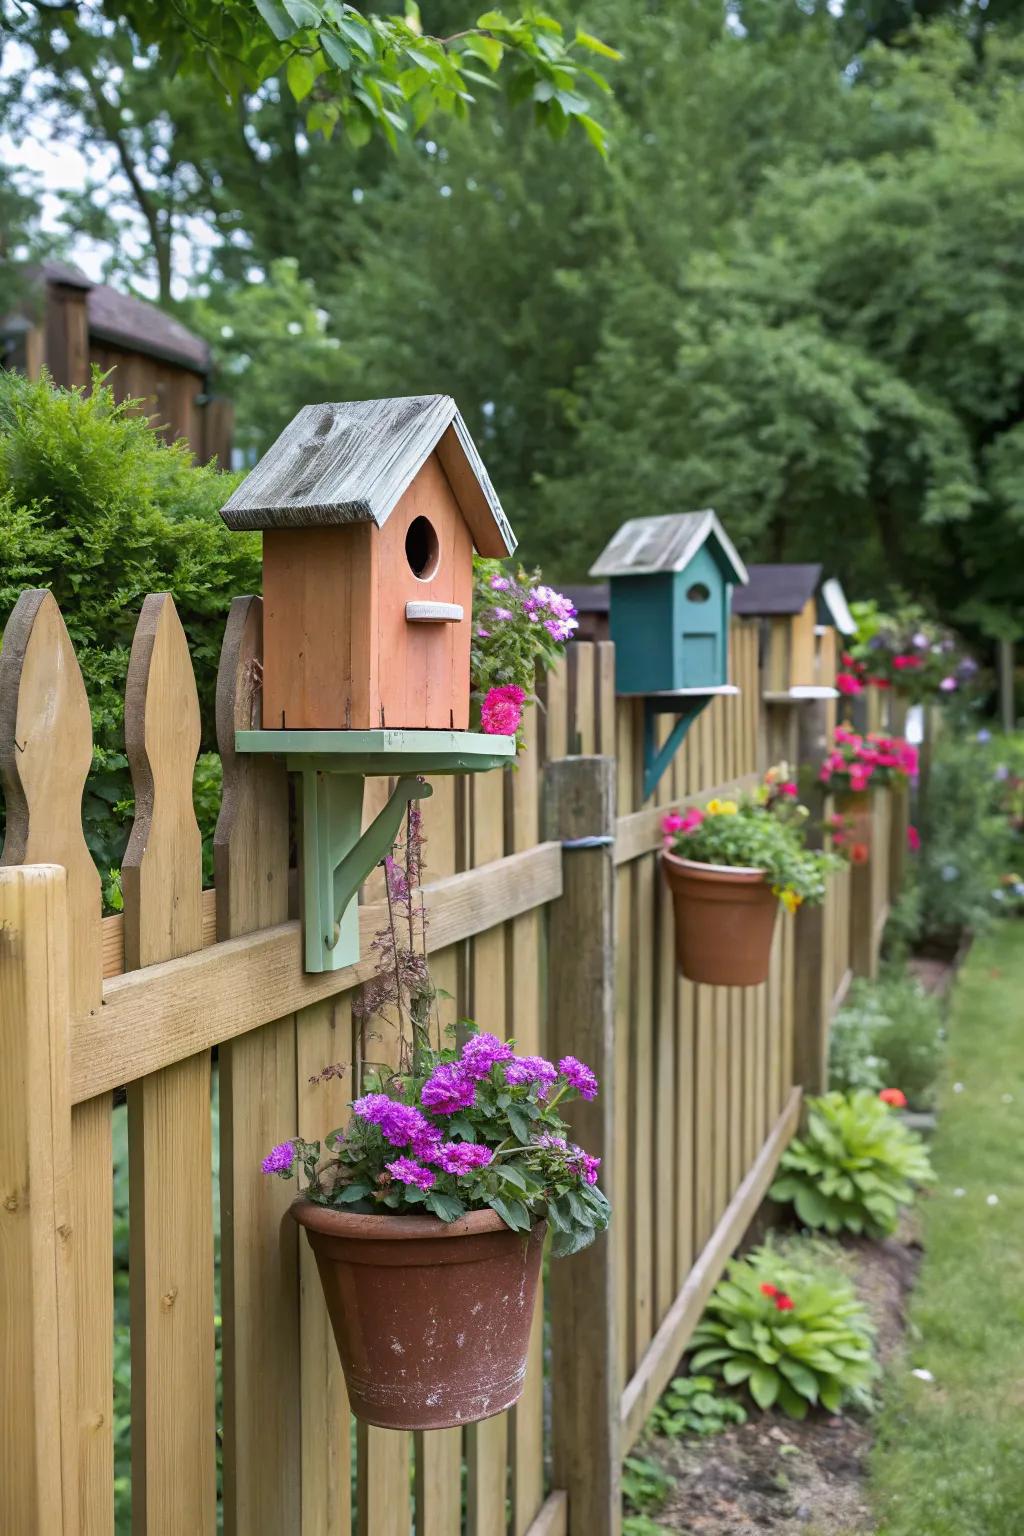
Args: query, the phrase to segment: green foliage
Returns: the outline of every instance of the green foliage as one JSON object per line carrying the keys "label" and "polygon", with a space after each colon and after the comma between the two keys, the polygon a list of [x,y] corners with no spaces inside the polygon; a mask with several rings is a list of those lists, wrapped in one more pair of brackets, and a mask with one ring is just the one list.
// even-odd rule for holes
{"label": "green foliage", "polygon": [[665,823],[673,854],[702,863],[762,869],[774,892],[791,909],[803,902],[815,904],[824,900],[826,875],[840,863],[836,856],[807,849],[801,822],[771,812],[753,795],[737,801],[712,799],[698,821],[692,811],[682,818],[672,817]]}
{"label": "green foliage", "polygon": [[656,1432],[668,1436],[694,1435],[704,1437],[718,1434],[731,1425],[741,1425],[747,1421],[746,1409],[732,1397],[724,1395],[712,1376],[691,1375],[673,1379],[652,1413],[650,1424]]}
{"label": "green foliage", "polygon": [[908,1129],[876,1094],[864,1088],[845,1096],[837,1091],[807,1101],[806,1130],[789,1144],[781,1160],[781,1172],[770,1192],[772,1200],[792,1204],[800,1221],[809,1228],[835,1234],[846,1231],[878,1238],[890,1235],[896,1228],[901,1208],[912,1204],[917,1190],[935,1179],[922,1138]]}
{"label": "green foliage", "polygon": [[789,1418],[804,1419],[810,1407],[818,1404],[834,1414],[847,1404],[866,1406],[874,1373],[872,1327],[849,1282],[836,1275],[819,1276],[789,1263],[768,1245],[728,1265],[727,1277],[716,1288],[692,1340],[691,1371],[711,1370],[730,1386],[743,1386],[758,1407],[765,1411],[777,1405]]}
{"label": "green foliage", "polygon": [[[272,81],[281,82],[302,110],[305,132],[331,138],[339,129],[354,150],[379,135],[391,146],[420,131],[435,114],[466,120],[480,92],[492,93],[503,83],[510,106],[530,105],[534,119],[558,140],[575,124],[602,155],[607,153],[606,130],[594,115],[597,100],[611,90],[597,63],[621,58],[616,50],[581,28],[565,33],[559,21],[532,5],[516,18],[492,9],[448,37],[425,35],[416,0],[407,0],[405,15],[382,15],[335,0],[226,0],[212,8],[206,0],[179,0],[173,7],[153,6],[146,0],[122,0],[105,19],[133,32],[137,49],[163,70],[196,77],[222,101],[240,102]],[[51,32],[59,25],[65,36],[89,25],[71,9],[26,20],[20,6],[13,5],[10,18],[16,37],[43,40],[52,46]]]}
{"label": "green foliage", "polygon": [[660,1510],[675,1487],[675,1479],[664,1471],[654,1460],[634,1455],[625,1457],[622,1470],[621,1481],[623,1497],[632,1512],[626,1515],[623,1526],[624,1536],[660,1536],[665,1529],[650,1517]]}
{"label": "green foliage", "polygon": [[875,1092],[890,1086],[903,1090],[912,1109],[930,1108],[943,1058],[942,1005],[934,996],[926,992],[919,980],[903,967],[887,965],[878,979],[856,978],[843,1006],[833,1019],[830,1036],[829,1071],[831,1087],[843,1093],[863,1088]]}
{"label": "green foliage", "polygon": [[[259,536],[229,534],[218,511],[238,479],[192,463],[184,444],[166,445],[128,402],[118,405],[109,387],[97,383],[91,393],[53,389],[44,378],[34,382],[0,371],[0,619],[5,620],[24,587],[49,587],[60,607],[82,669],[92,713],[95,755],[82,809],[85,837],[103,877],[120,862],[134,805],[123,740],[123,698],[130,648],[142,601],[150,592],[171,591],[189,641],[199,690],[206,749],[214,746],[215,680],[226,612],[234,595],[259,589]],[[203,758],[197,774],[196,803],[208,843],[216,813],[219,765]]]}
{"label": "green foliage", "polygon": [[903,602],[891,613],[884,612],[875,599],[852,603],[851,611],[858,624],[857,633],[848,647],[857,677],[888,687],[896,687],[913,702],[946,702],[963,687],[970,684],[979,669],[972,658],[964,654],[957,636],[945,626],[936,624],[920,604]]}

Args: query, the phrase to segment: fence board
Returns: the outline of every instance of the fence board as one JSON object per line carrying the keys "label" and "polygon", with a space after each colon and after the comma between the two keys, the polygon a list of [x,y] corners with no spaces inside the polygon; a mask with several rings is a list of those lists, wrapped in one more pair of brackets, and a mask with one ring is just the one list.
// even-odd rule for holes
{"label": "fence board", "polygon": [[[98,1018],[102,994],[100,943],[101,884],[81,831],[81,798],[92,755],[91,719],[81,671],[57,604],[47,591],[23,592],[6,625],[0,657],[0,763],[6,806],[4,865],[53,863],[65,868],[69,952],[68,1003],[73,1013]],[[83,1536],[106,1536],[113,1524],[113,1210],[111,1097],[103,1094],[73,1110],[71,1120],[72,1200],[79,1524]]]}
{"label": "fence board", "polygon": [[[274,1536],[287,1528],[301,1502],[298,1231],[285,1216],[295,1187],[260,1173],[260,1158],[298,1125],[295,1018],[291,1015],[225,1043],[220,1052],[221,1305],[223,1318],[223,1517],[226,1536]],[[261,721],[259,679],[262,656],[262,604],[258,598],[239,598],[233,603],[226,627],[217,687],[217,739],[223,767],[223,791],[214,849],[219,937],[235,937],[286,920],[288,912],[288,782],[282,762],[234,752],[235,729],[259,728]]]}
{"label": "fence board", "polygon": [[[129,1093],[132,1397],[132,1528],[149,1536],[187,1531],[212,1535],[216,1527],[211,1106],[210,1057],[205,1052],[132,1084]],[[165,594],[146,598],[133,642],[126,693],[125,735],[136,800],[135,821],[123,864],[126,963],[137,969],[202,947],[201,839],[192,804],[192,773],[201,738],[198,699],[187,643],[171,598]]]}

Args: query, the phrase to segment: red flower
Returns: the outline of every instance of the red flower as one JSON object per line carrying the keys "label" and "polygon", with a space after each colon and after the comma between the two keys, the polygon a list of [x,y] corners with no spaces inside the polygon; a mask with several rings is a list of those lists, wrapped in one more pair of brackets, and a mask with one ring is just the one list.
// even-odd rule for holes
{"label": "red flower", "polygon": [[873,686],[879,689],[890,689],[892,685],[888,679],[874,678],[870,679],[872,686]]}
{"label": "red flower", "polygon": [[920,850],[921,844],[920,834],[914,825],[907,825],[907,842],[909,850],[916,853]]}
{"label": "red flower", "polygon": [[859,865],[867,864],[869,858],[869,850],[868,845],[862,842],[856,842],[851,844],[849,854],[852,863]]}
{"label": "red flower", "polygon": [[912,655],[900,655],[893,657],[892,662],[893,667],[898,670],[918,669],[922,664],[922,658]]}
{"label": "red flower", "polygon": [[775,1305],[778,1310],[784,1312],[793,1310],[794,1304],[791,1298],[787,1295],[783,1293],[779,1293],[775,1298]]}
{"label": "red flower", "polygon": [[855,696],[863,693],[863,684],[852,673],[840,672],[836,678],[836,687],[841,694],[848,696]]}
{"label": "red flower", "polygon": [[903,1091],[897,1088],[885,1088],[879,1092],[879,1097],[881,1101],[894,1108],[901,1109],[906,1107],[907,1103],[907,1098]]}
{"label": "red flower", "polygon": [[760,1289],[761,1293],[767,1297],[776,1298],[781,1294],[776,1286],[766,1282],[761,1284]]}

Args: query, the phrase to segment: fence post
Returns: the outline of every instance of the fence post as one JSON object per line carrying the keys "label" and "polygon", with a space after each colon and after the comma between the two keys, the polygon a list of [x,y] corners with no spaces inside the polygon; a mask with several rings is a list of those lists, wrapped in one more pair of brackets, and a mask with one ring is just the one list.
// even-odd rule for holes
{"label": "fence post", "polygon": [[7,1323],[0,1330],[0,1530],[69,1536],[78,1531],[76,1378],[72,1254],[70,1112],[67,1035],[68,995],[68,945],[66,875],[59,865],[31,865],[0,868],[0,1315]]}
{"label": "fence post", "polygon": [[[601,1085],[598,1099],[573,1103],[566,1112],[575,1139],[602,1159],[601,1182],[606,1191],[614,1188],[614,1149],[615,803],[615,762],[608,756],[566,757],[546,764],[544,780],[544,836],[563,843],[563,895],[551,906],[549,929],[549,1037],[553,1056],[576,1055],[594,1068]],[[568,1536],[617,1536],[621,1529],[621,1401],[618,1374],[616,1266],[612,1241],[605,1234],[584,1252],[551,1265],[553,1436],[553,1484],[568,1491]],[[613,1221],[623,1222],[624,1212],[613,1212]]]}
{"label": "fence post", "polygon": [[[830,994],[829,916],[828,903],[834,898],[829,890],[822,905],[801,907],[795,915],[794,1003],[794,1081],[809,1094],[820,1094],[827,1090]],[[826,754],[829,734],[827,700],[803,702],[799,707],[797,730],[797,761],[812,770],[815,776],[803,796],[811,812],[807,838],[808,846],[820,848],[824,842],[823,827],[827,800],[816,774]]]}

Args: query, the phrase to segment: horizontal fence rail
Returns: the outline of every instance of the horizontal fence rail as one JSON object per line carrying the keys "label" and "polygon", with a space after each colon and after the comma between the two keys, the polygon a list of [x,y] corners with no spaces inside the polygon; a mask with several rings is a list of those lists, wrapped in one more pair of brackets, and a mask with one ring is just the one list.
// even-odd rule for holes
{"label": "horizontal fence rail", "polygon": [[[779,918],[768,983],[744,990],[695,986],[676,973],[671,901],[657,865],[666,808],[755,786],[776,747],[796,740],[795,708],[765,701],[756,624],[735,621],[731,636],[733,696],[718,697],[694,723],[652,798],[643,800],[643,703],[615,696],[613,646],[579,642],[542,682],[516,768],[438,784],[424,807],[429,951],[447,1025],[466,1015],[529,1051],[591,1058],[604,1082],[600,1100],[573,1107],[574,1134],[601,1154],[613,1225],[590,1251],[555,1265],[534,1328],[524,1395],[513,1411],[464,1429],[409,1436],[353,1424],[312,1257],[285,1213],[294,1187],[260,1175],[259,1160],[273,1142],[343,1126],[363,1060],[394,1060],[393,1033],[363,1034],[351,1006],[375,969],[368,944],[386,915],[379,870],[364,885],[360,915],[363,960],[339,973],[305,974],[286,772],[279,762],[236,755],[234,730],[260,725],[261,602],[237,598],[226,627],[215,708],[224,790],[214,849],[215,889],[205,891],[191,786],[201,724],[187,641],[167,593],[145,599],[132,652],[124,714],[137,814],[122,873],[124,914],[101,918],[100,882],[82,833],[81,800],[92,757],[88,701],[68,631],[49,593],[25,593],[12,614],[0,654],[0,754],[7,825],[0,882],[0,1309],[18,1325],[0,1330],[0,1529],[107,1535],[129,1480],[133,1532],[162,1536],[215,1531],[256,1536],[601,1536],[621,1529],[618,1467],[676,1366],[711,1290],[763,1197],[799,1115],[802,1090],[821,1086],[830,1017],[854,975],[873,971],[906,813],[898,797],[876,797],[870,863],[835,875],[820,913]],[[388,780],[368,780],[366,821],[385,803]],[[131,1408],[121,1386],[130,1341]]]}

